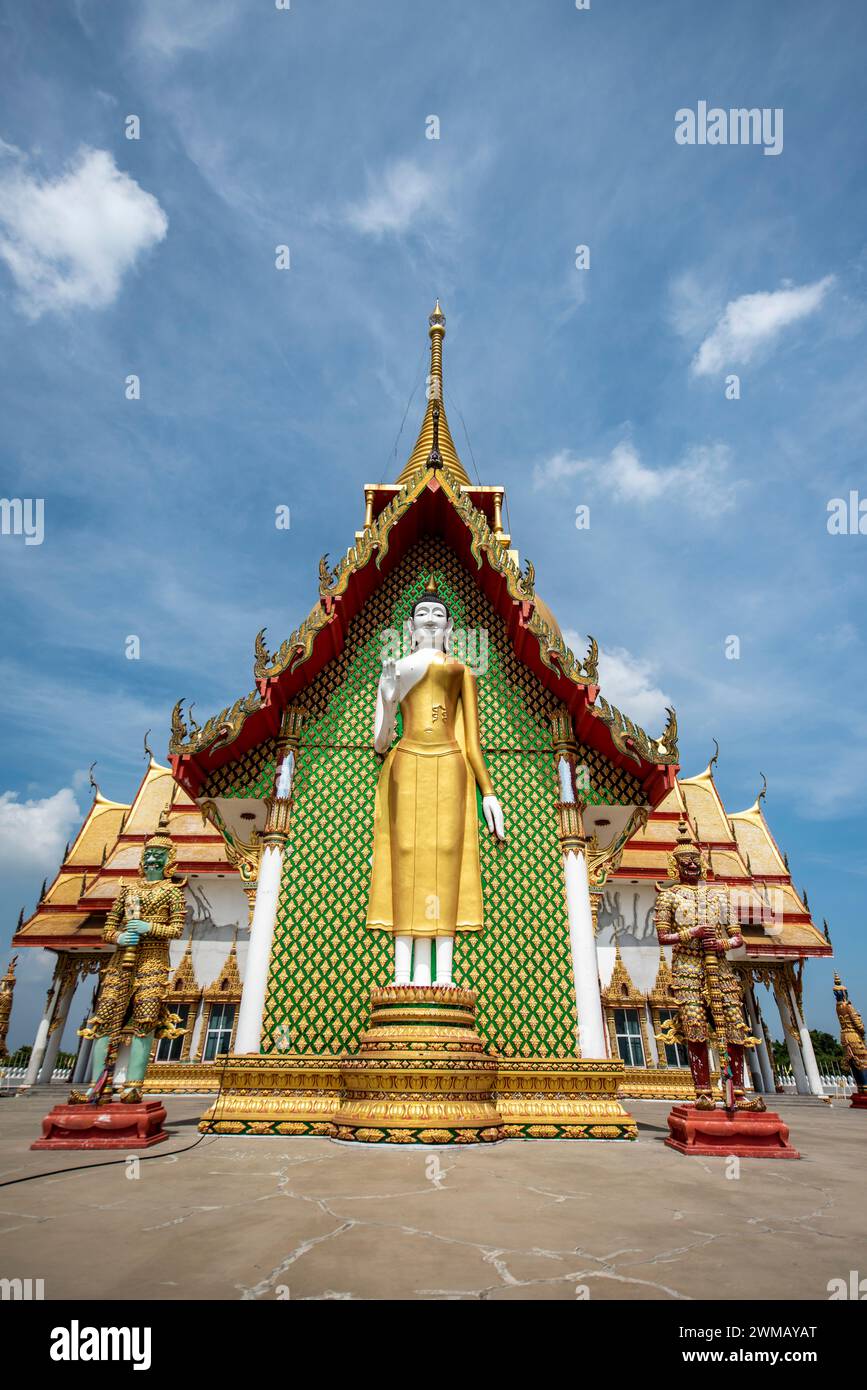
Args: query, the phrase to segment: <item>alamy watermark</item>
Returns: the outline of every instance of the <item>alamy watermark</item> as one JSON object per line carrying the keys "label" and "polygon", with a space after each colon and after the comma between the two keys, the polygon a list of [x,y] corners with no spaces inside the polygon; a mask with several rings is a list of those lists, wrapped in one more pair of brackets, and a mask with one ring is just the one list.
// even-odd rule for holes
{"label": "alamy watermark", "polygon": [[708,103],[701,99],[695,108],[679,108],[675,113],[675,141],[682,145],[762,145],[764,155],[777,156],[783,151],[783,108],[708,108]]}
{"label": "alamy watermark", "polygon": [[0,536],[23,536],[25,545],[42,545],[44,538],[44,499],[0,498]]}

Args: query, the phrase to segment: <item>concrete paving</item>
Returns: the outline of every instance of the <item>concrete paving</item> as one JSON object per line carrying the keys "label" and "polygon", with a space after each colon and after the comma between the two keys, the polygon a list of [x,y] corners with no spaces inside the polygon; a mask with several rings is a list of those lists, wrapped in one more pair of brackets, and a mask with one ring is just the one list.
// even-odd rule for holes
{"label": "concrete paving", "polygon": [[490,1148],[414,1150],[342,1145],[316,1139],[204,1137],[192,1150],[204,1097],[168,1098],[170,1141],[132,1163],[96,1166],[117,1155],[28,1151],[47,1106],[41,1096],[0,1100],[0,1182],[80,1166],[80,1170],[0,1188],[0,1278],[42,1278],[47,1299],[490,1299],[691,1300],[828,1299],[828,1280],[867,1272],[867,1206],[864,1195],[867,1112],[813,1101],[778,1098],[802,1161],[686,1158],[665,1148],[667,1103],[629,1102],[640,1127],[639,1142],[509,1142]]}

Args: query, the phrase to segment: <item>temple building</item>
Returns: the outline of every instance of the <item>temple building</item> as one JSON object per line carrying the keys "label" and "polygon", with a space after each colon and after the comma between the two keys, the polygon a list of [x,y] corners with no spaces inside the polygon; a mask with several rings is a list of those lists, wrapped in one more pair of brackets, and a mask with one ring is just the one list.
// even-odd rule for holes
{"label": "temple building", "polygon": [[[379,758],[370,734],[384,649],[401,646],[413,605],[433,580],[454,621],[453,648],[476,675],[482,752],[506,818],[506,842],[480,835],[484,929],[457,935],[453,981],[478,991],[478,1030],[491,1052],[516,1071],[613,1058],[622,1097],[679,1098],[692,1094],[684,1049],[656,1038],[677,1005],[671,993],[671,949],[657,945],[653,904],[681,823],[687,823],[706,858],[708,877],[727,888],[745,942],[731,957],[741,977],[751,1033],[761,1041],[748,1055],[754,1090],[772,1094],[776,1086],[771,1036],[783,1033],[799,1093],[823,1093],[802,1007],[802,974],[807,958],[832,955],[828,939],[815,925],[764,816],[764,790],[749,809],[729,815],[720,799],[711,765],[694,777],[679,777],[676,718],[654,738],[606,701],[599,687],[597,643],[576,657],[535,588],[534,570],[504,529],[504,488],[471,482],[451,438],[442,393],[443,315],[438,304],[430,319],[431,362],[427,406],[414,449],[394,485],[366,484],[354,542],[334,569],[323,558],[310,614],[273,652],[259,631],[254,644],[253,689],[200,726],[175,707],[167,766],[152,757],[130,803],[109,801],[99,792],[34,913],[19,924],[12,946],[50,951],[57,963],[26,1076],[30,1087],[50,1081],[61,1042],[73,1048],[101,967],[113,948],[102,943],[102,927],[121,880],[135,876],[142,848],[165,807],[187,903],[187,930],[171,947],[170,999],[184,1035],[155,1042],[145,1088],[151,1092],[216,1092],[230,1058],[298,1059],[323,1072],[356,1049],[368,1015],[371,990],[392,978],[388,938],[367,924]],[[268,1121],[240,1108],[231,1132],[268,1132]],[[81,1040],[74,1079],[87,1073],[89,1044]],[[73,996],[83,980],[85,997],[72,1015]],[[765,1013],[772,995],[779,1020]]]}

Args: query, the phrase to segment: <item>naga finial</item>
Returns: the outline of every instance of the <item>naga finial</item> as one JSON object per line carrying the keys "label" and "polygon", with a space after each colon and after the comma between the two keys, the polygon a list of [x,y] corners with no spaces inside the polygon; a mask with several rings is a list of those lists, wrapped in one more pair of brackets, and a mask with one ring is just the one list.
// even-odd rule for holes
{"label": "naga finial", "polygon": [[764,773],[760,771],[760,775],[763,781],[763,786],[757,798],[757,806],[767,797],[768,784],[767,779]]}
{"label": "naga finial", "polygon": [[589,647],[583,663],[584,673],[589,680],[594,683],[598,683],[599,671],[598,667],[599,649],[598,642],[592,635],[588,635]]}
{"label": "naga finial", "polygon": [[715,752],[709,762],[708,769],[713,776],[713,767],[718,763],[720,750],[718,741],[714,738],[713,739]]}
{"label": "naga finial", "polygon": [[188,732],[187,727],[184,721],[182,712],[185,696],[177,701],[172,711],[171,720],[171,736],[170,749],[175,752],[183,745],[187,738]]}
{"label": "naga finial", "polygon": [[149,728],[144,735],[143,744],[143,756],[147,759],[153,760],[154,756],[153,752],[149,745],[148,741],[151,730]]}
{"label": "naga finial", "polygon": [[678,726],[676,713],[673,707],[666,707],[667,721],[662,734],[657,743],[660,750],[670,759],[675,760],[678,755]]}
{"label": "naga finial", "polygon": [[93,771],[97,764],[95,760],[90,766],[89,771],[89,782],[92,789],[97,793],[99,792],[99,788],[93,774]]}

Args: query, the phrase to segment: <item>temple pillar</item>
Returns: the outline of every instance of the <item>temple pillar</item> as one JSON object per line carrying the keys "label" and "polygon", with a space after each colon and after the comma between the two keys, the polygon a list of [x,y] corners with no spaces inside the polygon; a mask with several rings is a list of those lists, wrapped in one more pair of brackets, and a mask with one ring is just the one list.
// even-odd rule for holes
{"label": "temple pillar", "polygon": [[802,1056],[810,1091],[813,1095],[824,1099],[825,1093],[817,1063],[810,1033],[803,1016],[793,979],[787,978],[787,985],[792,1008],[793,1020],[799,1036]]}
{"label": "temple pillar", "polygon": [[607,1054],[590,895],[586,858],[583,848],[576,845],[564,845],[564,871],[581,1057],[586,1058],[604,1058]]}
{"label": "temple pillar", "polygon": [[302,724],[302,713],[291,708],[284,713],[278,750],[279,769],[276,776],[274,794],[269,800],[266,826],[263,836],[256,891],[234,1049],[236,1054],[259,1053],[271,955],[282,876],[285,850],[289,835],[295,762]]}
{"label": "temple pillar", "polygon": [[47,995],[45,1010],[38,1026],[22,1088],[29,1088],[36,1084],[49,1041],[49,1032],[63,985],[66,952],[60,952],[57,957],[53,979]]}
{"label": "temple pillar", "polygon": [[558,805],[564,876],[578,1026],[578,1044],[582,1058],[603,1059],[608,1055],[596,949],[594,916],[591,899],[581,804],[576,797],[574,769],[577,749],[569,715],[564,711],[553,716],[554,748],[560,792]]}
{"label": "temple pillar", "polygon": [[787,981],[784,975],[777,973],[774,977],[773,989],[776,1002],[779,1010],[781,1023],[790,1060],[798,1094],[810,1094],[811,1090],[801,1053],[800,1042],[792,1010],[792,1002]]}
{"label": "temple pillar", "polygon": [[64,984],[55,1009],[54,1017],[49,1028],[49,1034],[42,1063],[38,1075],[36,1085],[47,1085],[51,1082],[62,1040],[64,1030],[78,978],[74,963],[67,958]]}
{"label": "temple pillar", "polygon": [[744,996],[751,1034],[761,1040],[756,1048],[749,1050],[752,1071],[758,1069],[760,1080],[755,1089],[771,1095],[775,1093],[773,1070],[768,1056],[764,1032],[759,1017],[759,1012],[752,981],[747,980]]}

